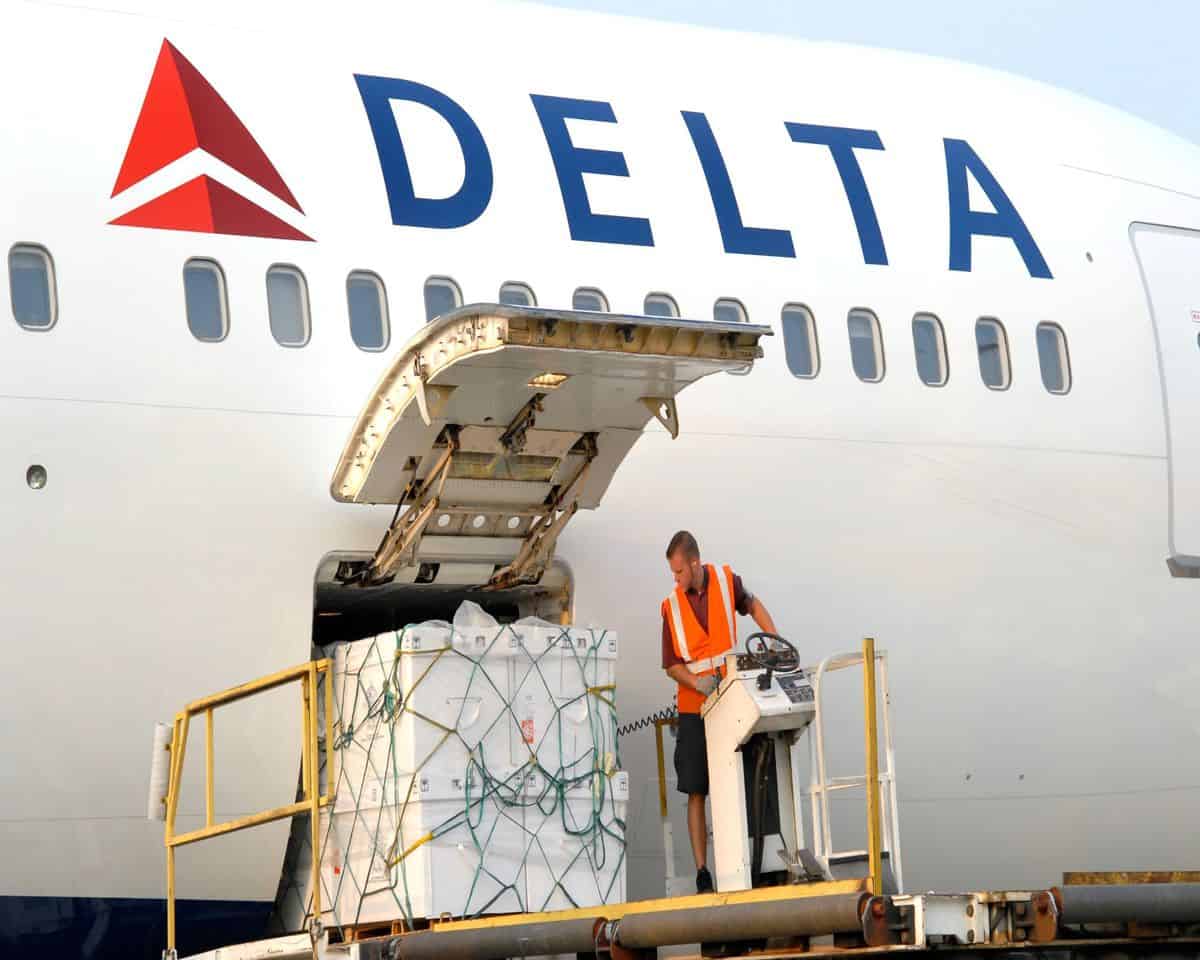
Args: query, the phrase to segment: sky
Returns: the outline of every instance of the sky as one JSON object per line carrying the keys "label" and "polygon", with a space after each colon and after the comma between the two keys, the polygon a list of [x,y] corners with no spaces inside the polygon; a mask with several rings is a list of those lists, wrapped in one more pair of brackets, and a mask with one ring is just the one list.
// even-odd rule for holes
{"label": "sky", "polygon": [[553,6],[639,16],[679,22],[889,48],[952,58],[1012,72],[1078,92],[1139,116],[1200,144],[1200,112],[1194,98],[1200,86],[1200,0],[1002,0],[993,4],[971,0],[871,0],[856,2],[796,0],[541,0]]}

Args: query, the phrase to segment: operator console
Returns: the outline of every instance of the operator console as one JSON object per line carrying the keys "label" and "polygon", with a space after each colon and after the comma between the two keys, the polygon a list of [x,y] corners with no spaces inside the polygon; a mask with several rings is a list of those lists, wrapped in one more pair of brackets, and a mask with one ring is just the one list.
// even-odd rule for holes
{"label": "operator console", "polygon": [[[746,651],[725,655],[723,680],[703,704],[713,822],[715,881],[718,892],[750,889],[757,871],[779,874],[794,868],[790,858],[803,844],[800,808],[793,790],[793,753],[800,748],[797,737],[813,722],[817,708],[813,687],[801,667],[796,647],[774,634],[756,634],[747,639]],[[761,815],[751,810],[763,790],[771,795],[761,806]],[[761,780],[752,767],[756,763],[770,766]],[[756,848],[759,862],[751,855]]]}

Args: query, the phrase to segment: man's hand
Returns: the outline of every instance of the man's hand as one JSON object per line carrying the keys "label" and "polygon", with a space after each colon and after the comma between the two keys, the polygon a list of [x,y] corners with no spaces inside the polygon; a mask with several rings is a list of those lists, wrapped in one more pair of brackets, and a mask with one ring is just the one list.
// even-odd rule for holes
{"label": "man's hand", "polygon": [[696,676],[692,675],[685,664],[679,663],[667,668],[666,673],[670,678],[683,687],[694,690],[704,696],[708,696],[717,686],[719,682],[717,675]]}

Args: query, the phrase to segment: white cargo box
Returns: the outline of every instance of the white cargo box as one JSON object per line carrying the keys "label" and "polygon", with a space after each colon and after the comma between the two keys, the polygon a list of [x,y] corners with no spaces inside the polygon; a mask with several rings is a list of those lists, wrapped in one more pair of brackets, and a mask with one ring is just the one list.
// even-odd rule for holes
{"label": "white cargo box", "polygon": [[[456,625],[425,623],[342,646],[334,650],[335,803],[322,817],[322,912],[327,922],[342,926],[451,915],[466,916],[593,905],[625,898],[624,826],[629,780],[616,766],[614,689],[617,637],[612,631],[565,628],[532,619],[501,627],[475,607],[470,620]],[[303,850],[292,865],[299,902],[310,902],[304,871],[312,854]]]}
{"label": "white cargo box", "polygon": [[535,803],[526,808],[525,827],[533,842],[526,863],[528,902],[530,911],[555,910],[609,903],[623,902],[626,898],[625,826],[629,792],[628,773],[617,771],[610,776],[598,772],[590,782],[580,783],[566,790],[558,797],[552,796],[553,787],[538,774],[526,778],[526,791]]}
{"label": "white cargo box", "polygon": [[499,764],[508,764],[514,730],[507,711],[509,688],[508,647],[494,634],[489,638],[452,629],[448,624],[423,624],[340,647],[335,658],[335,704],[342,721],[340,729],[351,733],[339,749],[338,810],[352,809],[366,800],[361,794],[369,783],[411,777],[414,773],[450,777],[464,773],[473,754]]}
{"label": "white cargo box", "polygon": [[513,708],[520,721],[523,742],[515,744],[512,761],[519,764],[533,753],[539,766],[566,781],[589,777],[594,769],[609,770],[615,761],[616,739],[614,699],[615,671],[618,643],[616,632],[599,629],[561,628],[535,630],[524,656],[513,656]]}
{"label": "white cargo box", "polygon": [[462,776],[422,775],[415,781],[370,785],[366,792],[383,801],[376,806],[335,813],[326,830],[322,866],[322,881],[327,920],[340,925],[368,923],[411,917],[519,912],[525,909],[525,836],[520,801],[521,776],[513,771],[496,771],[490,784],[474,770]]}

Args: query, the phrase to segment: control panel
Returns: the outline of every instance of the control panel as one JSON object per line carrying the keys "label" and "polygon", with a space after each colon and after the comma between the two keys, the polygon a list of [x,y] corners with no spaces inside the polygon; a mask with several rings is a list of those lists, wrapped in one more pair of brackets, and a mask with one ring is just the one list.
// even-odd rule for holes
{"label": "control panel", "polygon": [[814,693],[811,685],[807,678],[800,672],[788,675],[775,675],[779,685],[791,702],[796,703],[812,702],[814,698]]}

